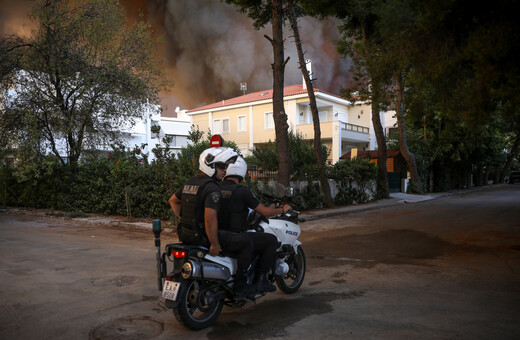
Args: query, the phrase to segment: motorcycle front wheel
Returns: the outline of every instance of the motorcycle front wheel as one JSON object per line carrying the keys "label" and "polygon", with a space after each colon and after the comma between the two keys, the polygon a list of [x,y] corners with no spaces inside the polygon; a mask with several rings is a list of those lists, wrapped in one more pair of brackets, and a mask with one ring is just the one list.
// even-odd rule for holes
{"label": "motorcycle front wheel", "polygon": [[302,284],[305,276],[306,264],[305,255],[301,246],[297,247],[298,252],[289,256],[285,262],[289,265],[289,269],[288,273],[284,276],[276,279],[276,283],[280,290],[287,294],[291,294],[296,292]]}
{"label": "motorcycle front wheel", "polygon": [[177,306],[173,311],[177,320],[186,327],[192,330],[199,330],[209,327],[214,324],[220,314],[223,307],[223,299],[221,298],[212,299],[212,295],[211,290],[203,289],[202,283],[198,281],[187,280],[182,282],[177,298],[178,302]]}

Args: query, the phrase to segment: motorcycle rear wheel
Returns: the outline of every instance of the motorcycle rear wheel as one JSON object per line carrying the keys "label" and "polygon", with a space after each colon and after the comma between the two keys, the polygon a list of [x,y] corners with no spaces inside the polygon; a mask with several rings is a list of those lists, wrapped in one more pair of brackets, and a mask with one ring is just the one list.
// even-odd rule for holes
{"label": "motorcycle rear wheel", "polygon": [[306,266],[306,262],[305,255],[301,246],[297,246],[298,253],[292,255],[287,258],[286,262],[289,266],[289,271],[284,277],[278,278],[276,280],[277,285],[281,291],[287,294],[291,294],[296,292],[302,284],[305,276]]}
{"label": "motorcycle rear wheel", "polygon": [[[210,292],[202,290],[201,282],[197,281],[187,280],[182,282],[178,295],[178,305],[173,311],[177,320],[187,328],[193,330],[199,330],[209,327],[214,324],[220,314],[223,307],[223,298],[220,298],[214,301],[207,302],[206,297],[209,297]],[[201,292],[207,296],[200,296]]]}

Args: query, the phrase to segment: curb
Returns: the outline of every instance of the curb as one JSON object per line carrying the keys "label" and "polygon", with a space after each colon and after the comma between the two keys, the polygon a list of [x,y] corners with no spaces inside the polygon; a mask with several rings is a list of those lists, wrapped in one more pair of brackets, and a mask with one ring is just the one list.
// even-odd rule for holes
{"label": "curb", "polygon": [[407,203],[407,202],[403,200],[399,200],[392,203],[386,204],[374,204],[371,206],[362,206],[354,208],[350,207],[351,208],[341,208],[327,212],[325,212],[308,215],[308,213],[303,213],[299,216],[306,220],[304,221],[309,221],[317,219],[332,217],[354,213],[364,212],[367,211],[374,210],[382,208],[390,207]]}
{"label": "curb", "polygon": [[[367,203],[363,206],[355,207],[351,206],[347,206],[336,208],[331,208],[331,211],[316,210],[316,213],[308,212],[304,212],[299,216],[307,221],[318,219],[367,211],[383,208],[406,204],[420,203],[436,199],[440,197],[455,195],[469,194],[492,188],[491,184],[486,186],[476,187],[469,189],[465,189],[455,190],[450,192],[432,193],[425,195],[398,193],[391,194],[389,199],[395,201],[386,203],[382,200]],[[493,184],[494,187],[501,184]]]}

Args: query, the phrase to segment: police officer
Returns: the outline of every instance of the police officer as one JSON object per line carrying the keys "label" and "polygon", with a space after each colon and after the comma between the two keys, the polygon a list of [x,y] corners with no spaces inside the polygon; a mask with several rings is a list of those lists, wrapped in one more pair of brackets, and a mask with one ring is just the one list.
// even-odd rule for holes
{"label": "police officer", "polygon": [[173,212],[180,218],[178,233],[181,242],[189,244],[198,244],[209,247],[209,254],[216,256],[223,250],[232,254],[237,260],[237,269],[235,289],[235,299],[242,299],[246,297],[248,290],[246,279],[246,271],[251,262],[253,251],[252,240],[246,235],[218,229],[218,212],[221,199],[221,190],[217,182],[222,180],[229,165],[236,161],[238,155],[233,149],[220,147],[218,148],[210,148],[201,153],[199,160],[199,167],[202,173],[193,177],[171,196],[169,203]]}
{"label": "police officer", "polygon": [[[219,228],[236,232],[244,232],[247,228],[247,217],[250,208],[266,217],[277,215],[286,212],[292,208],[288,205],[277,208],[265,206],[259,202],[251,191],[246,187],[238,184],[244,179],[247,172],[247,165],[245,161],[242,157],[238,157],[234,164],[230,164],[226,172],[224,180],[221,184],[222,192],[222,202],[221,209],[219,213]],[[274,262],[275,254],[278,244],[277,238],[272,234],[260,232],[247,232],[246,234],[253,239],[254,252],[261,254],[257,268],[257,280],[255,287],[257,293],[272,292],[277,288],[268,281],[268,273],[270,268]]]}

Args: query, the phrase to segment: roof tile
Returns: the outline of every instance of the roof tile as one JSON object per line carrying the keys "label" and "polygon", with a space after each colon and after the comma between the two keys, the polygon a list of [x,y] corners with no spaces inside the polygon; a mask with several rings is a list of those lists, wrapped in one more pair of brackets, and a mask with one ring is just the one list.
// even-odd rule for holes
{"label": "roof tile", "polygon": [[[236,105],[259,101],[272,99],[273,92],[272,88],[268,90],[260,91],[224,100],[210,104],[187,111],[188,114],[200,111],[215,109]],[[301,84],[284,87],[284,97],[294,96],[295,95],[306,94],[307,90],[303,88]],[[325,92],[315,88],[314,91],[317,92],[325,93],[341,98],[339,96]]]}

